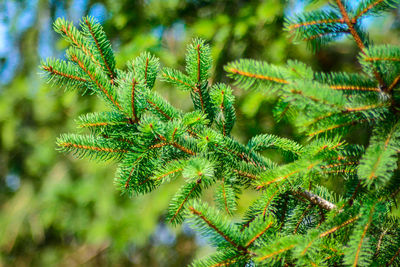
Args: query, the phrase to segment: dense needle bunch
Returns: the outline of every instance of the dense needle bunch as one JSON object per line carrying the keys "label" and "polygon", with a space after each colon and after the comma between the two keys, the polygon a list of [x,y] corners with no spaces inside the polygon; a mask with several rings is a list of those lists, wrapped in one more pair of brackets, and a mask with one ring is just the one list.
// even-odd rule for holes
{"label": "dense needle bunch", "polygon": [[[367,0],[351,4],[337,0],[327,8],[295,16],[287,20],[287,29],[295,39],[308,41],[313,49],[343,35],[351,35],[361,50],[359,60],[365,74],[345,73],[316,73],[300,62],[290,60],[286,66],[276,66],[252,60],[240,60],[227,65],[226,70],[239,86],[279,94],[280,100],[274,111],[277,118],[288,117],[310,140],[304,145],[288,139],[266,134],[255,136],[246,144],[239,143],[230,134],[235,121],[234,97],[231,88],[224,84],[209,84],[208,79],[212,61],[209,47],[203,40],[195,39],[187,48],[185,73],[171,68],[163,68],[160,72],[158,59],[146,52],[127,64],[126,70],[116,69],[111,46],[100,25],[90,18],[82,18],[80,31],[72,23],[59,19],[54,23],[55,28],[72,46],[67,49],[67,61],[50,59],[42,63],[42,68],[51,82],[61,86],[97,93],[108,105],[110,111],[87,114],[77,119],[78,126],[90,129],[90,134],[65,134],[56,141],[61,150],[73,153],[77,156],[101,159],[118,159],[119,165],[115,182],[122,192],[131,195],[146,193],[173,179],[180,179],[182,185],[170,202],[166,220],[175,225],[186,219],[217,248],[215,254],[194,262],[194,266],[293,266],[328,266],[332,265],[359,266],[400,264],[400,235],[398,219],[390,215],[396,195],[400,191],[398,175],[393,174],[397,169],[397,153],[400,148],[399,110],[400,68],[400,47],[384,45],[372,46],[362,28],[362,19],[368,15],[377,14],[399,5],[399,1]],[[184,112],[174,107],[154,91],[154,86],[157,76],[190,94],[195,109],[191,112]],[[366,123],[374,129],[368,148],[346,142],[344,136],[353,126]],[[228,218],[234,214],[241,191],[249,187],[257,191],[259,197],[248,208],[241,220],[233,222]],[[341,196],[333,195],[324,185],[324,179],[342,179],[345,187]],[[264,156],[263,151],[275,149],[282,153],[285,163],[279,165]],[[203,191],[212,186],[215,193],[215,205],[208,204],[200,198]]]}

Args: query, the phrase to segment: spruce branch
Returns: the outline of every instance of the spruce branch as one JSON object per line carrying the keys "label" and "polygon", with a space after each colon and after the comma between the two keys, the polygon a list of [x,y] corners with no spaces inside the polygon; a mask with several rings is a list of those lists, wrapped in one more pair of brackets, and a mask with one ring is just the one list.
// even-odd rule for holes
{"label": "spruce branch", "polygon": [[[356,17],[354,22],[353,23],[350,19],[346,9],[342,2],[342,0],[336,0],[336,2],[339,8],[343,18],[346,23],[348,27],[350,32],[359,48],[362,53],[365,54],[365,48],[366,48],[364,43],[354,26],[357,21]],[[385,88],[387,87],[380,73],[375,69],[373,70],[374,74],[380,85],[380,88]]]}
{"label": "spruce branch", "polygon": [[103,78],[101,73],[95,70],[85,58],[78,50],[71,49],[69,50],[68,51],[68,55],[71,61],[75,63],[87,74],[90,79],[96,86],[100,91],[100,92],[104,94],[107,99],[120,110],[122,109],[118,102],[113,94],[113,91],[111,83]]}
{"label": "spruce branch", "polygon": [[83,29],[89,37],[90,36],[94,43],[100,56],[102,63],[105,67],[105,71],[107,72],[110,77],[112,85],[114,83],[115,73],[114,74],[115,61],[111,45],[106,36],[102,28],[101,24],[97,23],[93,18],[89,17],[84,17],[81,22],[81,25],[83,25]]}
{"label": "spruce branch", "polygon": [[[212,62],[210,48],[203,40],[195,39],[187,48],[185,73],[169,68],[162,69],[160,77],[171,85],[190,93],[195,111],[187,112],[176,108],[154,91],[159,65],[158,59],[146,52],[127,63],[125,71],[116,68],[111,44],[99,23],[89,17],[82,19],[80,31],[71,23],[61,20],[55,23],[55,28],[72,46],[67,51],[67,61],[50,59],[42,63],[42,69],[50,82],[67,88],[89,90],[98,94],[109,106],[111,111],[92,113],[80,116],[77,121],[79,127],[91,132],[87,135],[64,134],[57,140],[60,150],[79,156],[103,160],[118,159],[118,168],[115,183],[121,192],[130,196],[148,193],[173,180],[182,185],[170,202],[166,218],[172,224],[182,223],[186,218],[217,250],[209,257],[195,262],[195,266],[254,265],[297,265],[312,266],[341,264],[360,265],[398,262],[400,233],[397,229],[400,222],[387,214],[395,203],[392,199],[398,192],[397,161],[400,148],[396,110],[400,68],[400,49],[395,46],[371,46],[359,26],[361,18],[369,14],[378,14],[394,6],[397,0],[364,0],[352,7],[339,0],[335,0],[338,6],[297,16],[287,21],[289,31],[298,39],[309,39],[314,46],[329,41],[343,33],[351,34],[362,51],[359,58],[365,74],[337,72],[331,73],[316,73],[307,65],[297,61],[290,61],[283,67],[252,60],[241,60],[228,64],[225,68],[238,85],[279,95],[280,101],[273,112],[280,116],[284,114],[302,134],[313,138],[298,143],[292,140],[268,134],[256,135],[245,145],[230,135],[235,123],[235,99],[231,88],[224,84],[211,84],[208,80]],[[367,123],[371,128],[373,133],[367,148],[346,143],[345,135],[352,126]],[[257,199],[248,207],[239,223],[235,213],[241,193],[245,189],[254,190]],[[342,194],[334,195],[320,181],[340,178],[345,186]],[[202,200],[202,193],[209,188],[213,188],[215,209]],[[284,158],[279,164],[268,158],[269,149],[276,149]],[[385,89],[374,74],[377,70],[389,87]],[[234,216],[230,221],[225,215]]]}
{"label": "spruce branch", "polygon": [[352,18],[353,22],[357,21],[363,16],[367,14],[372,13],[379,14],[380,12],[389,10],[398,7],[399,1],[397,0],[362,0],[356,12],[356,15]]}
{"label": "spruce branch", "polygon": [[74,26],[72,22],[68,22],[64,19],[62,18],[58,18],[54,23],[54,27],[55,31],[61,34],[65,39],[76,47],[80,49],[90,60],[98,66],[101,67],[100,63],[94,55],[92,51],[94,50],[88,41],[80,31]]}

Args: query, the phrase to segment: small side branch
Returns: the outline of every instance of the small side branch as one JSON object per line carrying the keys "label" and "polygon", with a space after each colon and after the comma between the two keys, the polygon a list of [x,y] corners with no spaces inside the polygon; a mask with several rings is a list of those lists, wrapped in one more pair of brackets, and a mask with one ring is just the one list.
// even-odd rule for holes
{"label": "small side branch", "polygon": [[338,207],[334,204],[326,200],[321,197],[310,192],[306,190],[300,191],[302,190],[293,191],[293,192],[295,195],[299,195],[306,199],[311,203],[320,207],[321,208],[329,211],[337,208]]}
{"label": "small side branch", "polygon": [[365,49],[365,46],[359,35],[355,29],[354,26],[353,22],[351,21],[345,8],[345,7],[341,1],[342,0],[336,0],[336,2],[339,8],[343,18],[349,29],[349,30],[356,42],[362,52],[365,53],[363,50]]}
{"label": "small side branch", "polygon": [[[358,17],[356,17],[352,20],[350,19],[347,11],[341,0],[336,0],[337,5],[339,8],[343,18],[348,27],[350,32],[358,46],[363,54],[365,54],[365,45],[360,36],[354,27],[354,26],[357,22]],[[381,88],[386,88],[386,85],[380,74],[376,68],[373,72],[380,85]]]}

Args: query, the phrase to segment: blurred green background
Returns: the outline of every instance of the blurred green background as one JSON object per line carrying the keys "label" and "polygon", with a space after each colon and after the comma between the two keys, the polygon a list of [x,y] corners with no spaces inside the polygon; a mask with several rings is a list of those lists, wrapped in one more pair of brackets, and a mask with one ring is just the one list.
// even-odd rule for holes
{"label": "blurred green background", "polygon": [[[56,151],[55,140],[60,133],[77,131],[74,120],[80,114],[105,109],[95,96],[81,96],[75,92],[67,92],[45,85],[38,68],[41,59],[48,57],[62,57],[66,44],[52,30],[52,22],[58,17],[64,17],[77,23],[83,15],[92,15],[102,23],[115,48],[118,67],[124,68],[124,63],[146,49],[157,55],[164,66],[183,68],[185,45],[194,37],[206,38],[212,46],[212,53],[214,60],[212,82],[228,81],[223,70],[224,63],[243,57],[261,59],[281,65],[289,58],[300,60],[312,65],[314,69],[326,71],[335,70],[358,71],[361,67],[356,63],[357,49],[351,40],[342,40],[313,54],[308,51],[305,44],[292,44],[283,30],[284,16],[324,4],[328,1],[319,1],[310,7],[301,1],[267,0],[263,1],[228,0],[224,1],[198,0],[109,0],[102,1],[80,0],[69,1],[53,0],[0,0],[0,255],[0,266],[181,266],[189,264],[194,257],[200,257],[210,250],[205,241],[199,237],[186,224],[175,229],[164,223],[163,215],[177,184],[170,184],[151,194],[130,199],[120,196],[113,183],[116,163],[102,164],[87,160],[78,160]],[[245,92],[238,88],[234,88],[237,99],[238,120],[233,135],[244,142],[257,133],[267,132],[298,139],[291,126],[284,122],[276,124],[272,118],[272,109],[275,99],[256,92]],[[376,43],[400,44],[400,16],[398,10],[377,19],[369,19],[364,22]],[[157,90],[175,105],[186,110],[191,108],[188,96],[158,81]],[[250,196],[245,195],[240,204],[245,208]]]}

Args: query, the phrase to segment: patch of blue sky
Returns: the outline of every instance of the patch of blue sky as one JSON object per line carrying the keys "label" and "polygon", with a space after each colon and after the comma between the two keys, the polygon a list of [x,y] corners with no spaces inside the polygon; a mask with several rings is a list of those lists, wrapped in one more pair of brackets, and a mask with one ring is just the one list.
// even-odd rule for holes
{"label": "patch of blue sky", "polygon": [[289,17],[300,13],[303,12],[307,4],[307,1],[299,1],[289,0],[287,4],[285,9],[284,10],[285,16],[289,16]]}
{"label": "patch of blue sky", "polygon": [[15,191],[20,187],[20,182],[21,184],[20,178],[17,174],[13,173],[10,173],[6,175],[5,179],[6,185],[10,190]]}
{"label": "patch of blue sky", "polygon": [[55,16],[53,17],[59,18],[57,17],[66,18],[67,16],[67,12],[65,8],[64,3],[63,1],[55,0],[49,0],[49,6],[51,6],[55,7]]}
{"label": "patch of blue sky", "polygon": [[51,25],[52,25],[49,15],[44,18],[41,18],[41,24],[38,42],[38,49],[39,57],[42,58],[46,58],[50,57],[55,56],[54,45],[55,40]]}
{"label": "patch of blue sky", "polygon": [[169,245],[169,246],[173,245],[176,241],[176,235],[170,228],[165,225],[165,223],[159,223],[156,228],[153,234],[151,239],[154,244],[157,245]]}
{"label": "patch of blue sky", "polygon": [[0,66],[0,84],[6,84],[12,80],[20,62],[20,54],[17,43],[19,41],[20,35],[33,25],[35,21],[37,12],[37,0],[33,0],[31,1],[22,1],[18,2],[14,1],[7,1],[3,3],[0,12],[0,57],[3,58],[2,63]]}
{"label": "patch of blue sky", "polygon": [[151,32],[153,36],[154,36],[158,39],[161,39],[165,29],[165,27],[161,25],[157,25],[159,26],[154,27]]}
{"label": "patch of blue sky", "polygon": [[99,3],[96,3],[91,6],[88,14],[93,17],[95,18],[101,23],[105,22],[109,15],[106,8],[103,4]]}
{"label": "patch of blue sky", "polygon": [[18,48],[16,47],[12,47],[8,52],[9,56],[5,58],[4,65],[3,63],[0,67],[0,84],[6,84],[10,82],[13,78],[16,70],[20,61],[20,53]]}
{"label": "patch of blue sky", "polygon": [[182,41],[185,40],[186,29],[186,26],[184,22],[180,20],[174,22],[170,29],[170,31],[174,39],[178,41]]}
{"label": "patch of blue sky", "polygon": [[88,3],[88,0],[73,0],[71,4],[68,11],[69,15],[68,19],[75,22],[80,20],[85,14]]}
{"label": "patch of blue sky", "polygon": [[25,8],[22,9],[20,14],[18,14],[17,21],[18,28],[17,28],[19,33],[21,33],[28,29],[28,28],[32,26],[35,21],[37,13],[37,0],[32,0],[30,1],[24,1],[27,3],[24,3]]}
{"label": "patch of blue sky", "polygon": [[0,57],[5,56],[7,52],[9,49],[7,43],[8,29],[5,23],[4,23],[0,21]]}

